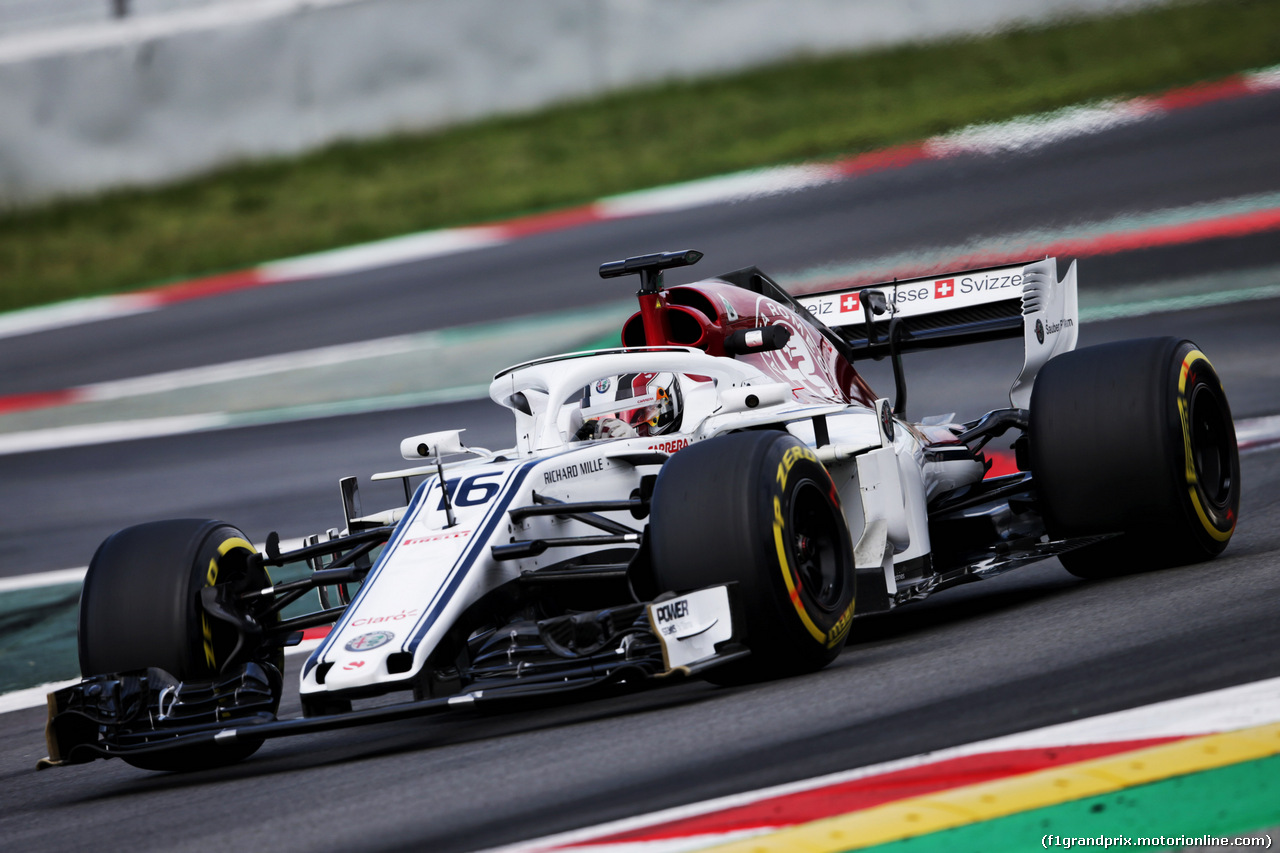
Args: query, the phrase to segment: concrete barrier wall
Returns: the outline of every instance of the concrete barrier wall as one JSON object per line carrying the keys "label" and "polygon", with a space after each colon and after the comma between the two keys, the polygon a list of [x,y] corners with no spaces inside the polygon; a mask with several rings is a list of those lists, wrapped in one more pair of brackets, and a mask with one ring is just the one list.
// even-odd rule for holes
{"label": "concrete barrier wall", "polygon": [[237,0],[0,0],[0,38],[16,34],[102,23],[116,19],[141,15],[160,14],[217,3],[232,2]]}
{"label": "concrete barrier wall", "polygon": [[988,30],[1065,14],[1102,12],[1159,2],[1155,0],[432,0],[226,0],[209,6],[87,27],[0,39],[0,203],[12,204],[121,186],[155,184],[245,159],[294,154],[341,139],[376,137],[394,131],[434,128],[493,114],[515,112],[661,79],[729,72],[802,54],[818,54]]}
{"label": "concrete barrier wall", "polygon": [[18,33],[63,26],[71,26],[107,21],[111,16],[110,0],[0,0],[0,37]]}

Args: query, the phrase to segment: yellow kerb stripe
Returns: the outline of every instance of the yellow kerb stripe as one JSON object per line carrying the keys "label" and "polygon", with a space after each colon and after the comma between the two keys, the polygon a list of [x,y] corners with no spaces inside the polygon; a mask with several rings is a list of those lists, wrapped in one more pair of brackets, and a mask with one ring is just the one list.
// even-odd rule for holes
{"label": "yellow kerb stripe", "polygon": [[863,848],[1015,814],[1197,772],[1280,754],[1280,722],[1228,733],[1198,737],[1154,747],[893,802],[842,816],[824,819],[710,849],[724,853],[827,853]]}

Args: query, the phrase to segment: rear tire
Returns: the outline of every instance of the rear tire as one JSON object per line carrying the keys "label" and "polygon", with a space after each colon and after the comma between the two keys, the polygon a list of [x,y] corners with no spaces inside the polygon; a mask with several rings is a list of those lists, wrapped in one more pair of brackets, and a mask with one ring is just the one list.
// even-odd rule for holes
{"label": "rear tire", "polygon": [[[147,523],[122,530],[105,539],[90,563],[80,600],[78,648],[83,677],[156,667],[183,681],[211,681],[230,657],[238,639],[233,626],[207,616],[200,605],[200,590],[216,584],[243,582],[269,585],[265,571],[257,570],[261,577],[250,577],[248,557],[256,551],[241,531],[217,520],[177,519]],[[251,756],[261,745],[261,741],[186,747],[151,755],[122,756],[128,764],[149,770],[194,770],[230,764]]]}
{"label": "rear tire", "polygon": [[1088,579],[1204,561],[1222,552],[1231,538],[1237,519],[1240,491],[1239,461],[1231,413],[1219,377],[1207,358],[1192,342],[1170,337],[1115,342],[1068,353],[1048,361],[1037,378],[1032,396],[1029,436],[1032,468],[1048,533],[1055,539],[1117,533],[1122,536],[1060,555],[1059,560],[1073,574]]}
{"label": "rear tire", "polygon": [[659,589],[682,592],[734,581],[745,631],[738,631],[752,651],[751,657],[707,671],[706,679],[726,685],[815,671],[833,661],[844,645],[853,613],[855,580],[851,541],[834,483],[811,449],[783,431],[751,431],[705,440],[680,451],[664,464],[655,487],[649,533],[655,579]]}

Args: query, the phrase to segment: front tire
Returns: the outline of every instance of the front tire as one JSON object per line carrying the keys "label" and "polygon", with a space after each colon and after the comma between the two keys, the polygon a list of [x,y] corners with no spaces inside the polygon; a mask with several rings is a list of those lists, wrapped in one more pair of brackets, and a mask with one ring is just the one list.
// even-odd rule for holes
{"label": "front tire", "polygon": [[[87,572],[80,600],[78,646],[80,666],[83,677],[156,667],[183,681],[211,681],[228,661],[238,642],[234,626],[209,617],[199,604],[203,587],[226,583],[270,584],[264,570],[250,568],[248,557],[256,551],[241,531],[217,520],[177,519],[147,523],[124,529],[107,538],[97,550]],[[190,746],[150,755],[122,756],[131,765],[150,770],[193,770],[235,763],[255,753],[262,741],[225,746]]]}
{"label": "front tire", "polygon": [[1060,561],[1073,575],[1100,578],[1208,560],[1224,550],[1235,530],[1240,496],[1240,468],[1233,423],[1225,392],[1209,359],[1191,342],[1171,337],[1115,342],[1068,353],[1048,361],[1037,378],[1032,396],[1029,436],[1032,468],[1048,533],[1055,539],[1117,533],[1121,536],[1060,555]]}
{"label": "front tire", "polygon": [[814,671],[832,662],[844,646],[853,613],[855,582],[851,540],[833,481],[810,448],[783,431],[751,431],[710,439],[679,451],[663,466],[654,491],[649,535],[654,573],[659,589],[682,592],[734,581],[751,657],[710,670],[705,676],[715,683],[739,683]]}

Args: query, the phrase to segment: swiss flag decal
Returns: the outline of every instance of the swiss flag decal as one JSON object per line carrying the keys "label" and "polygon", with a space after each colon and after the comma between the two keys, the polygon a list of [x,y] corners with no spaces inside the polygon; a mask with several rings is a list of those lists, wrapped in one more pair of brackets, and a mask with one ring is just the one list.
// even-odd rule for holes
{"label": "swiss flag decal", "polygon": [[860,310],[860,302],[858,293],[850,293],[840,297],[840,313],[852,312]]}
{"label": "swiss flag decal", "polygon": [[944,298],[953,296],[955,292],[954,279],[946,279],[935,281],[935,298]]}

